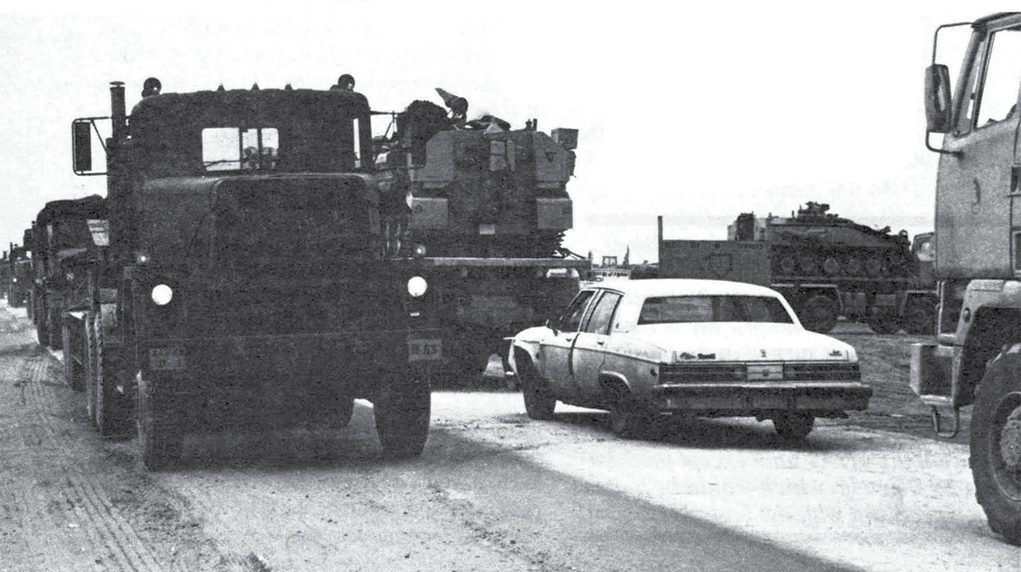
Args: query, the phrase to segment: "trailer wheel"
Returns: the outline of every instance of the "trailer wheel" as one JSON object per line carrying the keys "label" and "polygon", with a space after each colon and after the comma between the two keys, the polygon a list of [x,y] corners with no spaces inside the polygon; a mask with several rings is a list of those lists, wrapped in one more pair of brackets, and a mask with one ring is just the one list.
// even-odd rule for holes
{"label": "trailer wheel", "polygon": [[783,439],[787,441],[799,441],[806,438],[813,428],[815,419],[812,414],[799,412],[781,412],[771,419],[778,435]]}
{"label": "trailer wheel", "polygon": [[164,394],[154,385],[153,380],[141,371],[137,375],[137,389],[138,435],[141,448],[142,463],[148,470],[157,471],[169,469],[177,465],[183,453],[183,436],[174,422],[174,413],[172,400]]}
{"label": "trailer wheel", "polygon": [[75,357],[71,351],[72,345],[71,336],[71,327],[77,324],[77,322],[72,322],[69,318],[64,318],[61,329],[62,335],[63,345],[65,349],[64,360],[64,367],[65,381],[72,390],[79,392],[84,392],[86,388],[85,372],[83,366]]}
{"label": "trailer wheel", "polygon": [[1011,543],[1021,545],[1021,356],[1016,345],[1006,353],[1002,353],[991,363],[979,385],[971,425],[970,450],[970,463],[978,502],[985,511],[990,528]]}
{"label": "trailer wheel", "polygon": [[518,370],[519,383],[522,392],[526,413],[529,418],[537,420],[552,420],[557,401],[543,381],[531,360],[527,354],[522,353],[514,357]]}
{"label": "trailer wheel", "polygon": [[873,308],[868,314],[867,322],[870,328],[874,333],[882,335],[895,334],[901,329],[900,319],[891,311],[885,309]]}
{"label": "trailer wheel", "polygon": [[914,335],[933,335],[935,332],[935,324],[937,312],[937,303],[932,300],[920,298],[913,298],[906,303],[904,314],[904,328],[907,333]]}
{"label": "trailer wheel", "polygon": [[386,458],[402,458],[420,455],[427,439],[430,422],[431,393],[428,381],[413,370],[409,369],[400,375],[391,375],[384,383],[373,402],[376,429]]}
{"label": "trailer wheel", "polygon": [[805,328],[811,331],[822,333],[828,333],[835,327],[837,320],[837,316],[838,310],[835,301],[830,297],[823,295],[817,295],[808,299],[798,314]]}

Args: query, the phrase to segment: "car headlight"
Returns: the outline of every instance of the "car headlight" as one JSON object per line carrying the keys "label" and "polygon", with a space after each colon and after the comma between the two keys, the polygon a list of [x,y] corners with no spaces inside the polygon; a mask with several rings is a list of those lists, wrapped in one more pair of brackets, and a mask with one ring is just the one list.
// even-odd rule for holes
{"label": "car headlight", "polygon": [[170,303],[173,298],[173,291],[171,287],[165,284],[159,284],[153,287],[151,294],[152,301],[159,306],[164,306]]}
{"label": "car headlight", "polygon": [[407,287],[408,293],[413,297],[417,298],[422,296],[426,293],[428,286],[427,280],[420,276],[415,276],[408,280]]}

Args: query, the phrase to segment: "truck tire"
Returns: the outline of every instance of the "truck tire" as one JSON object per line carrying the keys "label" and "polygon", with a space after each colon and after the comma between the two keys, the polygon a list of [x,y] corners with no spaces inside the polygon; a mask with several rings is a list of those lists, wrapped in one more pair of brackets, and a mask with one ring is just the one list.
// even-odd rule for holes
{"label": "truck tire", "polygon": [[773,417],[772,421],[776,432],[783,440],[790,441],[797,441],[804,440],[813,429],[815,417],[812,414],[799,412],[782,412]]}
{"label": "truck tire", "polygon": [[160,471],[174,468],[179,462],[183,452],[183,436],[174,422],[173,402],[155,386],[152,379],[142,372],[137,372],[137,419],[138,436],[141,448],[141,458],[144,468],[153,471]]}
{"label": "truck tire", "polygon": [[44,303],[39,301],[39,297],[33,296],[33,300],[30,306],[34,308],[34,320],[36,327],[37,341],[41,347],[45,348],[50,346],[49,321],[46,319],[47,313]]}
{"label": "truck tire", "polygon": [[977,500],[985,512],[990,528],[1012,544],[1021,545],[1021,356],[1018,352],[1021,345],[1016,345],[993,360],[979,384],[970,429],[970,465],[976,489]]}
{"label": "truck tire", "polygon": [[838,311],[837,305],[833,299],[824,295],[815,295],[808,299],[798,313],[799,318],[805,328],[811,331],[822,333],[828,333],[836,326]]}
{"label": "truck tire", "polygon": [[376,429],[385,458],[404,458],[420,455],[427,439],[430,422],[431,393],[429,383],[409,370],[406,375],[391,376],[380,389],[373,403]]}
{"label": "truck tire", "polygon": [[[86,384],[84,367],[78,361],[70,350],[65,350],[64,359],[64,367],[65,381],[72,390],[79,392],[84,392],[86,388]],[[66,318],[63,321],[61,329],[64,348],[71,348],[71,327],[78,324]]]}
{"label": "truck tire", "polygon": [[904,328],[907,333],[914,335],[921,335],[926,336],[935,334],[935,324],[937,312],[937,302],[928,299],[914,298],[907,302],[904,312]]}
{"label": "truck tire", "polygon": [[522,392],[526,413],[529,418],[537,420],[552,420],[557,401],[546,384],[539,375],[529,356],[522,354],[515,357],[518,369],[519,384]]}
{"label": "truck tire", "polygon": [[97,430],[103,435],[110,435],[122,428],[121,410],[113,378],[113,372],[107,369],[104,351],[104,340],[101,319],[97,314],[90,312],[86,320],[87,354],[86,382],[87,388],[89,416]]}

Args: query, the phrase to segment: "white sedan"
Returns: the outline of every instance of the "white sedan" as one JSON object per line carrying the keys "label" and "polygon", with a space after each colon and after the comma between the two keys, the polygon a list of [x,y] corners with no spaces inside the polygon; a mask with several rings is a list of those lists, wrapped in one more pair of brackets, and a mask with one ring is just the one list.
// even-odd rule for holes
{"label": "white sedan", "polygon": [[843,417],[848,410],[866,410],[873,390],[862,383],[855,348],[831,337],[805,330],[784,297],[768,288],[743,283],[704,280],[654,279],[602,283],[583,288],[563,313],[543,326],[526,329],[512,338],[509,354],[511,368],[523,392],[526,412],[533,419],[551,419],[557,401],[583,407],[610,410],[613,431],[624,438],[638,437],[657,415],[669,413],[713,417],[753,416],[760,420],[771,419],[778,434],[785,439],[802,439],[810,433],[816,417]]}

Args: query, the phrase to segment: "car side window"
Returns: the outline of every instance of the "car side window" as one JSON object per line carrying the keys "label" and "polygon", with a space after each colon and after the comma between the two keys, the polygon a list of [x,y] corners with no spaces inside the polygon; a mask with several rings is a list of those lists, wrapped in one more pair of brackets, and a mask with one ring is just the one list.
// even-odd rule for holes
{"label": "car side window", "polygon": [[558,322],[561,330],[567,332],[574,332],[578,331],[589,303],[594,294],[594,291],[589,290],[579,293],[565,311]]}
{"label": "car side window", "polygon": [[605,335],[609,333],[615,311],[622,296],[618,293],[614,292],[605,292],[596,303],[584,328],[584,332]]}

